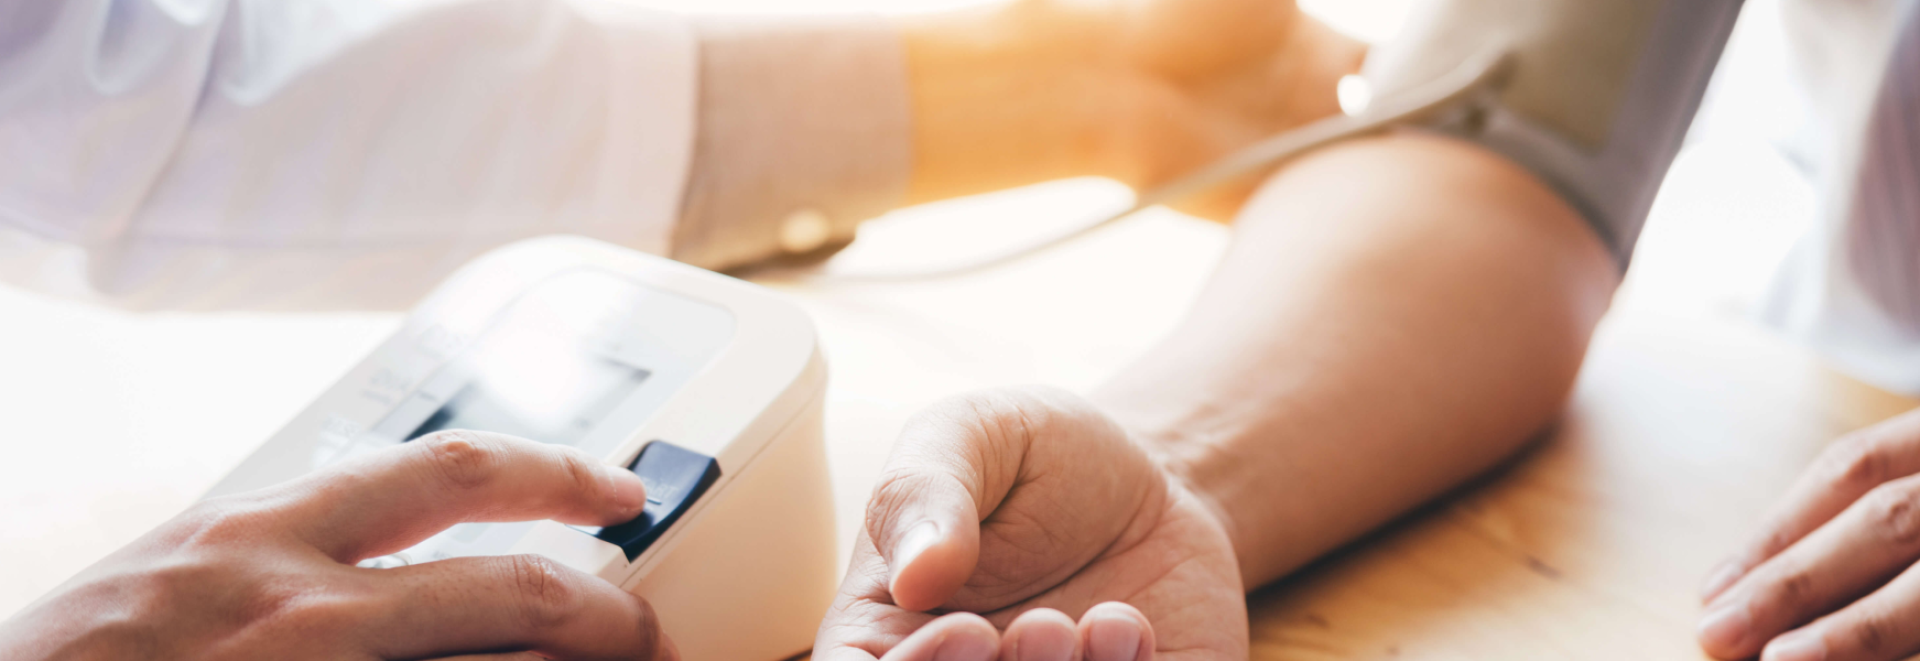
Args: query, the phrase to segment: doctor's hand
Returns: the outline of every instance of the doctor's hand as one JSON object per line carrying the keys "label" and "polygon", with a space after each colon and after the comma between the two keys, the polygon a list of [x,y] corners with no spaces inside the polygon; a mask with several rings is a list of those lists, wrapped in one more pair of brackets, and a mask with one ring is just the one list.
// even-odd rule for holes
{"label": "doctor's hand", "polygon": [[1231,543],[1216,516],[1113,421],[1079,397],[1057,390],[1023,389],[986,392],[947,401],[923,413],[907,426],[874,493],[848,576],[817,637],[815,655],[823,661],[887,660],[892,661],[1054,661],[1243,660],[1249,652],[1244,592]]}
{"label": "doctor's hand", "polygon": [[[914,159],[909,199],[927,201],[1074,176],[1106,176],[1145,191],[1263,138],[1339,112],[1335,89],[1340,77],[1358,71],[1366,47],[1299,11],[1292,0],[1023,0],[988,7],[904,18],[913,112]],[[1229,218],[1264,176],[1250,176],[1243,182],[1182,203],[1181,209],[1221,220]]]}
{"label": "doctor's hand", "polygon": [[415,659],[478,655],[491,659],[676,659],[645,602],[602,580],[533,556],[458,558],[390,569],[358,568],[354,563],[404,549],[455,523],[553,519],[574,524],[605,525],[631,520],[644,506],[644,486],[631,472],[600,464],[574,449],[478,432],[451,431],[372,453],[276,487],[204,501],[79,574],[8,622],[0,623],[0,658],[21,661],[56,659]]}
{"label": "doctor's hand", "polygon": [[1698,637],[1706,652],[1723,659],[1746,658],[1759,654],[1764,661],[1870,661],[1906,659],[1920,650],[1920,529],[1920,409],[1835,441],[1799,480],[1753,542],[1711,574],[1706,589],[1707,606]]}
{"label": "doctor's hand", "polygon": [[[1141,191],[1165,183],[1266,137],[1340,112],[1335,88],[1340,77],[1357,72],[1366,51],[1362,42],[1341,35],[1299,10],[1293,0],[1105,0],[1081,5],[1101,8],[1112,24],[1117,58],[1133,75],[1123,127],[1130,150],[1119,178]],[[1175,204],[1184,211],[1219,219],[1231,218],[1265,175],[1258,175]]]}

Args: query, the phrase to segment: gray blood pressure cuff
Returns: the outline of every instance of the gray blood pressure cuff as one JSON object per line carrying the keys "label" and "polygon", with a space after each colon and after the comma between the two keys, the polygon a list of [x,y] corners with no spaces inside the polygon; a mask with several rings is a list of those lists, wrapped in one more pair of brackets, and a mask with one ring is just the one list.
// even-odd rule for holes
{"label": "gray blood pressure cuff", "polygon": [[1485,146],[1529,169],[1553,187],[1590,222],[1624,268],[1658,188],[1687,131],[1741,7],[1741,0],[1425,0],[1408,22],[1405,34],[1371,52],[1363,71],[1378,99],[1439,77],[1474,55],[1504,45],[1512,59],[1501,85],[1464,110],[1438,115],[1423,126]]}

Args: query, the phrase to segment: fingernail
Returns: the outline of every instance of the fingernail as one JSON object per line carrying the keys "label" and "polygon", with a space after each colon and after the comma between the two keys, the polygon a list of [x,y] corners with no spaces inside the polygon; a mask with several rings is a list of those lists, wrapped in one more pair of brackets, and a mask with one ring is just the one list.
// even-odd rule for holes
{"label": "fingernail", "polygon": [[942,641],[933,656],[934,661],[990,661],[996,651],[994,642],[981,636],[969,635],[959,632],[953,632]]}
{"label": "fingernail", "polygon": [[1024,629],[1012,644],[1015,653],[1013,661],[1072,661],[1076,635],[1072,628],[1039,626]]}
{"label": "fingernail", "polygon": [[1709,601],[1736,581],[1742,574],[1737,564],[1731,560],[1723,562],[1712,572],[1703,587],[1701,595],[1703,601]]}
{"label": "fingernail", "polygon": [[1107,613],[1094,613],[1088,636],[1088,661],[1135,661],[1142,636],[1138,621],[1128,615]]}
{"label": "fingernail", "polygon": [[1734,604],[1709,613],[1702,621],[1698,631],[1701,643],[1711,651],[1725,651],[1739,648],[1747,635],[1750,623],[1750,618],[1745,604]]}
{"label": "fingernail", "polygon": [[609,478],[613,486],[612,495],[613,501],[625,511],[637,514],[643,509],[646,503],[645,485],[643,481],[631,471],[617,466],[602,465],[601,469]]}
{"label": "fingernail", "polygon": [[903,568],[911,564],[914,559],[937,541],[939,536],[939,526],[931,521],[924,521],[917,524],[904,535],[896,546],[889,567],[897,574]]}
{"label": "fingernail", "polygon": [[1762,661],[1823,661],[1827,656],[1827,648],[1821,636],[1808,632],[1796,632],[1777,638],[1766,647],[1761,657]]}

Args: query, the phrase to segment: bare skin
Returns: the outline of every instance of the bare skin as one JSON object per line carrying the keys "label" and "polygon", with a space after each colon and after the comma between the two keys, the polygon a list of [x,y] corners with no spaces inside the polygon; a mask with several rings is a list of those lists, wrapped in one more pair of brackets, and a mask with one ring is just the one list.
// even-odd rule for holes
{"label": "bare skin", "polygon": [[334,466],[280,486],[200,503],[68,581],[0,627],[0,656],[10,659],[426,659],[481,654],[498,660],[575,659],[677,660],[646,603],[616,586],[533,555],[463,558],[392,569],[354,567],[358,561],[405,549],[458,522],[552,519],[584,525],[608,525],[633,519],[645,504],[644,484],[630,471],[602,465],[571,448],[476,432],[444,432]]}
{"label": "bare skin", "polygon": [[867,534],[861,537],[849,575],[821,631],[815,654],[822,659],[1087,659],[1101,661],[1151,658],[1186,659],[1245,658],[1248,643],[1245,604],[1231,543],[1219,521],[1184,483],[1173,479],[1138,440],[1085,400],[1061,390],[1021,389],[961,396],[926,411],[907,427],[869,507]]}
{"label": "bare skin", "polygon": [[[1012,4],[902,20],[910,74],[914,158],[909,201],[923,202],[1073,176],[1105,176],[1144,190],[1257,140],[1339,111],[1334,90],[1340,77],[1358,70],[1365,46],[1298,12],[1291,1],[1253,0],[1023,0]],[[1187,202],[1182,209],[1221,220],[1231,217],[1262,177],[1256,176]]]}
{"label": "bare skin", "polygon": [[[1611,260],[1584,222],[1531,174],[1474,147],[1438,138],[1407,135],[1353,142],[1310,154],[1284,168],[1250,201],[1237,222],[1235,244],[1179,329],[1088,399],[1051,391],[984,392],[936,407],[904,431],[870,510],[848,579],[816,642],[816,655],[826,661],[951,659],[1028,661],[1244,658],[1248,650],[1243,590],[1272,580],[1500,461],[1558,414],[1617,279]],[[1136,652],[1114,640],[1152,641]],[[1142,630],[1136,635],[1119,626],[1123,614]],[[932,529],[930,541],[907,532]]]}
{"label": "bare skin", "polygon": [[1920,634],[1910,625],[1920,614],[1920,534],[1920,456],[1920,411],[1911,412],[1835,441],[1801,477],[1746,549],[1721,565],[1709,578],[1699,638],[1703,649],[1720,658],[1747,658],[1759,654],[1764,661],[1888,661],[1908,658],[1920,650]]}

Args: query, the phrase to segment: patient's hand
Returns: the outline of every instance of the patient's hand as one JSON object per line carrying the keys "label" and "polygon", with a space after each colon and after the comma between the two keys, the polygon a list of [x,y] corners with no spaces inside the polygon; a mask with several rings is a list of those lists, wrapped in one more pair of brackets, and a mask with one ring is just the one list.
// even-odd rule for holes
{"label": "patient's hand", "polygon": [[1905,659],[1920,650],[1920,513],[1920,409],[1836,441],[1802,477],[1753,543],[1714,572],[1707,587],[1708,605],[1699,636],[1705,650],[1720,658],[1746,658],[1762,652],[1763,661],[1859,661]]}
{"label": "patient's hand", "polygon": [[873,497],[848,577],[816,640],[816,656],[824,661],[888,660],[1143,661],[1149,659],[1238,660],[1249,653],[1244,593],[1231,543],[1216,516],[1116,424],[1077,396],[1054,390],[1009,390],[972,395],[939,404],[909,424]]}
{"label": "patient's hand", "polygon": [[52,659],[413,659],[496,652],[499,659],[676,659],[646,603],[606,582],[533,556],[459,558],[391,569],[359,569],[353,563],[406,548],[457,522],[553,519],[576,524],[605,525],[631,520],[644,506],[644,486],[630,471],[603,466],[575,450],[490,434],[446,431],[351,461],[277,487],[203,502],[86,570],[0,627],[0,658],[21,661]]}

